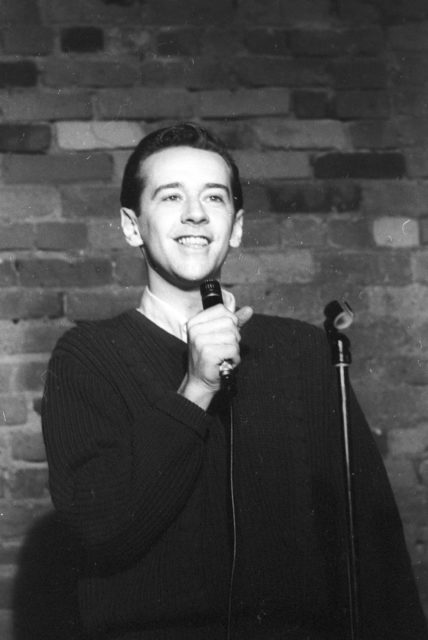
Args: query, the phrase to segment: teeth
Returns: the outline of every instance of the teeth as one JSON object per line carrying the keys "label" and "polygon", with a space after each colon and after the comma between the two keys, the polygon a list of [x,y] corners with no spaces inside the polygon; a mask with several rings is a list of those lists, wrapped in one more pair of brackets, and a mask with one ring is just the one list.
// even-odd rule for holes
{"label": "teeth", "polygon": [[208,243],[208,239],[204,237],[198,236],[186,236],[178,238],[178,243],[179,243],[186,246],[206,246]]}

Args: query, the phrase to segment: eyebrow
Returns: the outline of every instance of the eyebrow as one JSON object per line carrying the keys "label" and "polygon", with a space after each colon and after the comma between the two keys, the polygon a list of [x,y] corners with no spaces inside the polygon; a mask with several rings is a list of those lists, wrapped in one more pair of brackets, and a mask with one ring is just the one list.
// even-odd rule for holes
{"label": "eyebrow", "polygon": [[[173,183],[168,183],[160,186],[156,188],[152,195],[153,200],[162,190],[174,188],[179,188],[183,186],[180,182],[175,182]],[[231,193],[229,188],[225,184],[219,183],[207,183],[204,185],[204,189],[208,189],[217,188],[224,190],[228,195],[230,199]]]}

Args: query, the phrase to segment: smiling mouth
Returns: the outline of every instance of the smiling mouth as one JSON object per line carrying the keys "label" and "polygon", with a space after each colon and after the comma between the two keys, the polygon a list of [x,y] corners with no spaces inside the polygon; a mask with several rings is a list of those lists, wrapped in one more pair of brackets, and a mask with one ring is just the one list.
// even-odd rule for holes
{"label": "smiling mouth", "polygon": [[177,242],[183,246],[192,247],[203,247],[208,245],[209,241],[207,237],[203,236],[182,236],[177,238]]}

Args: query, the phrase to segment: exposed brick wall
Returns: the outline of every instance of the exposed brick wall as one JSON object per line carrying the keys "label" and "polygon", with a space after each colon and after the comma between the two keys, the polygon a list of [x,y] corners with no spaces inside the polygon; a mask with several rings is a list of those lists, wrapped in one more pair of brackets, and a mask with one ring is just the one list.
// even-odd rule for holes
{"label": "exposed brick wall", "polygon": [[242,302],[253,304],[257,310],[302,318],[320,324],[327,301],[346,298],[357,314],[350,332],[353,354],[352,379],[381,447],[404,521],[406,535],[424,601],[428,611],[428,195],[428,5],[426,0],[264,0],[190,0],[183,2],[167,0],[4,0],[0,7],[0,637],[12,638],[12,587],[22,546],[33,526],[50,510],[46,463],[40,429],[39,406],[47,360],[57,338],[75,319],[110,315],[137,303],[144,273],[139,256],[128,250],[120,234],[117,215],[120,178],[129,151],[142,135],[176,119],[198,119],[220,134],[235,152],[245,183],[247,227],[242,250],[230,257],[223,278]]}

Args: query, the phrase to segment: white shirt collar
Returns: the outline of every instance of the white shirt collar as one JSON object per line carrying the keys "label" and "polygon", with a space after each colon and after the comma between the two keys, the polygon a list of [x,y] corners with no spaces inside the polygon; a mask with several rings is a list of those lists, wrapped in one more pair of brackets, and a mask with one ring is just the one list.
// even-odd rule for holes
{"label": "white shirt collar", "polygon": [[[158,297],[151,292],[147,285],[143,292],[141,303],[137,310],[161,328],[185,342],[187,342],[187,320],[184,315],[179,313],[176,308]],[[230,311],[234,312],[236,307],[235,297],[232,293],[222,288],[222,293],[224,304]]]}

